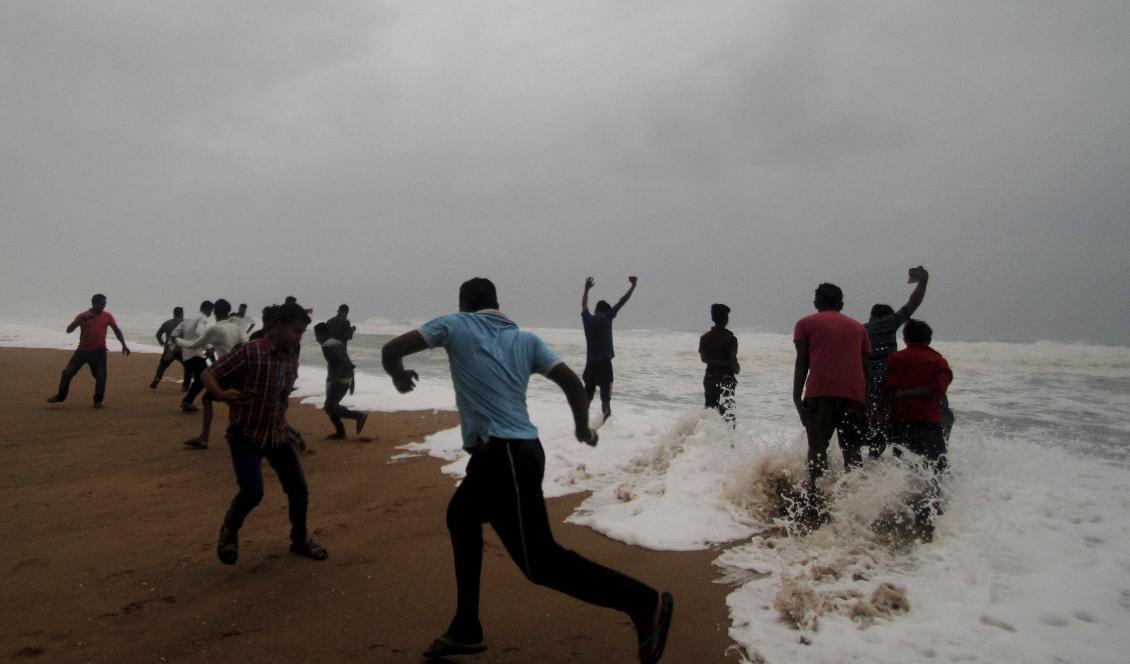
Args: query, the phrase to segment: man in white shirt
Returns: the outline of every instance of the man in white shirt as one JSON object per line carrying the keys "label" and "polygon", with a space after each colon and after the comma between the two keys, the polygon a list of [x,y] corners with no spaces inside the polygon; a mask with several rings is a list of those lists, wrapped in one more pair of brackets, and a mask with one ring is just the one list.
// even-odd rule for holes
{"label": "man in white shirt", "polygon": [[[192,403],[203,388],[200,377],[201,373],[207,368],[206,351],[203,347],[192,350],[187,350],[182,347],[182,359],[189,378],[189,388],[181,403],[181,409],[185,412],[194,412],[199,409]],[[191,315],[175,328],[172,335],[175,339],[193,343],[203,335],[209,324],[209,318],[213,311],[213,303],[207,300],[202,302],[198,312]]]}
{"label": "man in white shirt", "polygon": [[[176,342],[186,355],[191,352],[197,352],[209,347],[213,349],[218,360],[228,354],[231,350],[244,341],[242,328],[239,324],[230,320],[231,304],[224,299],[218,299],[214,306],[215,324],[205,330],[199,337],[192,341],[177,338]],[[196,449],[207,449],[209,442],[210,428],[213,415],[213,399],[209,392],[205,391],[202,401],[203,407],[203,426],[200,436],[186,441],[183,445]]]}

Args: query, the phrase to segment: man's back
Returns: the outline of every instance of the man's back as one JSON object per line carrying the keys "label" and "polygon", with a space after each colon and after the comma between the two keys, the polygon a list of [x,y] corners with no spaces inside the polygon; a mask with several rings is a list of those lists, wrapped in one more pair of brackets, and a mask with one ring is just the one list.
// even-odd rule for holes
{"label": "man's back", "polygon": [[616,315],[613,311],[590,313],[583,310],[582,319],[586,340],[588,361],[600,361],[612,359],[615,355],[613,346],[612,327],[613,320]]}
{"label": "man's back", "polygon": [[870,318],[864,326],[869,336],[871,344],[871,354],[872,362],[885,362],[888,356],[897,350],[897,330],[909,320],[911,313],[905,306],[892,314]]}
{"label": "man's back", "polygon": [[922,422],[940,424],[940,401],[952,379],[952,373],[946,360],[942,355],[927,345],[913,343],[890,356],[886,382],[888,388],[914,389],[929,386],[932,392],[927,396],[898,398],[893,401],[892,420],[909,423]]}
{"label": "man's back", "polygon": [[[700,337],[699,353],[712,357],[724,357],[729,358],[737,349],[737,338],[730,330],[722,327],[715,326]],[[715,380],[733,379],[734,375],[733,370],[728,364],[723,365],[708,362],[705,371],[705,378]]]}
{"label": "man's back", "polygon": [[870,342],[866,331],[860,323],[836,311],[822,311],[804,318],[797,322],[794,332],[794,341],[807,343],[809,362],[809,373],[806,383],[805,397],[840,397],[863,403],[866,398],[866,384],[863,368],[863,356],[870,352]]}

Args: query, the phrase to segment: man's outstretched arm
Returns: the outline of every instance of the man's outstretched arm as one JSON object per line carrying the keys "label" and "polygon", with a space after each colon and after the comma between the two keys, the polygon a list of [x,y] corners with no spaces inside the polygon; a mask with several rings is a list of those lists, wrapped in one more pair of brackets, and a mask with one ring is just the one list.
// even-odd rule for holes
{"label": "man's outstretched arm", "polygon": [[586,278],[583,292],[582,301],[582,312],[587,313],[589,312],[588,305],[588,298],[590,289],[595,285],[594,277],[590,276]]}
{"label": "man's outstretched arm", "polygon": [[910,270],[912,276],[917,276],[918,278],[915,289],[904,306],[911,316],[919,308],[923,301],[928,282],[929,274],[927,270],[921,266]]}
{"label": "man's outstretched arm", "polygon": [[613,314],[617,313],[626,303],[630,298],[637,285],[637,276],[629,276],[628,279],[630,283],[630,287],[628,290],[612,308]]}
{"label": "man's outstretched arm", "polygon": [[549,373],[547,377],[559,386],[564,393],[571,409],[575,427],[575,435],[578,441],[590,444],[594,444],[595,433],[589,429],[588,418],[588,401],[583,384],[579,377],[565,363],[558,363]]}
{"label": "man's outstretched arm", "polygon": [[428,349],[428,343],[417,329],[397,337],[385,344],[382,348],[382,365],[385,371],[390,375],[397,390],[403,394],[413,390],[418,376],[415,371],[405,370],[403,364],[403,357]]}
{"label": "man's outstretched arm", "polygon": [[131,352],[126,343],[124,336],[119,327],[115,324],[111,323],[110,326],[122,347],[122,351],[123,355],[128,356]]}

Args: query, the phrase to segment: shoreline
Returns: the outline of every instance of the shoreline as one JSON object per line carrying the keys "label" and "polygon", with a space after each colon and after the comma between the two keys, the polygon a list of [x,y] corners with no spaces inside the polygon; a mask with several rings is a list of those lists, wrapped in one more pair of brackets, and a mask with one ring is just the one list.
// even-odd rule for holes
{"label": "shoreline", "polygon": [[[111,349],[105,409],[90,409],[91,379],[87,371],[75,377],[67,403],[46,404],[71,350],[0,348],[0,383],[8,397],[1,425],[0,511],[12,536],[3,547],[7,562],[0,653],[55,662],[248,661],[417,661],[424,646],[445,629],[454,606],[454,580],[444,514],[454,483],[440,472],[443,461],[426,457],[392,460],[396,447],[455,424],[455,413],[444,411],[371,412],[365,433],[373,442],[322,440],[331,427],[322,411],[293,401],[287,419],[303,433],[312,452],[301,456],[310,490],[310,526],[331,557],[321,564],[287,554],[286,500],[271,470],[264,469],[265,497],[241,532],[240,561],[230,568],[215,560],[215,532],[235,488],[223,435],[227,408],[217,404],[210,450],[188,450],[180,442],[199,433],[199,414],[180,414],[178,384],[165,380],[155,392],[146,388],[157,358],[149,353],[125,358]],[[485,531],[482,613],[489,651],[467,662],[635,661],[633,634],[627,617],[528,583],[488,527]],[[677,609],[664,662],[734,661],[726,595],[712,562],[718,551],[660,552],[629,546],[564,521],[586,493],[547,500],[554,533],[562,545],[676,595]]]}

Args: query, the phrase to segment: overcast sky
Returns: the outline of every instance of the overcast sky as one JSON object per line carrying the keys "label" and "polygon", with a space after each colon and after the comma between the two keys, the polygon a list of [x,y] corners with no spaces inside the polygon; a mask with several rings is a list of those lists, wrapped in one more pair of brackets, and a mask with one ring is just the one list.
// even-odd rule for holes
{"label": "overcast sky", "polygon": [[1066,339],[1130,344],[1130,2],[751,2],[578,1],[448,2],[60,2],[11,0],[0,4],[0,279],[4,317],[80,310],[95,290],[107,293],[118,317],[223,297],[259,308],[293,293],[323,318],[344,300],[357,318],[422,319],[453,310],[460,281],[486,275],[497,283],[503,307],[523,325],[576,326],[584,276],[596,276],[595,298],[616,300],[636,273],[641,284],[617,325],[626,328],[706,329],[711,302],[731,304],[733,326],[789,333],[822,280],[844,287],[847,313],[863,319],[874,301],[900,305],[909,293],[905,268],[923,263],[934,276],[921,314],[940,338]]}

